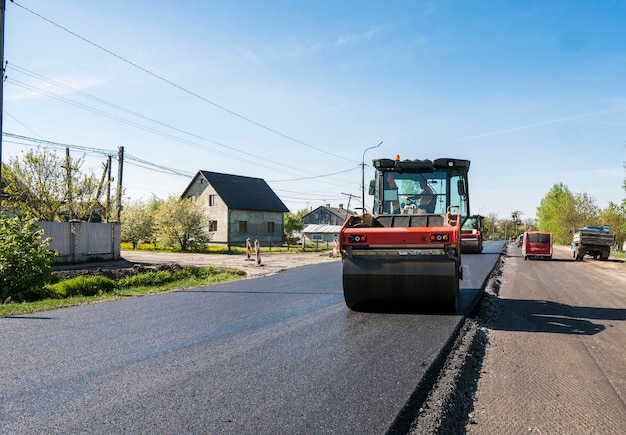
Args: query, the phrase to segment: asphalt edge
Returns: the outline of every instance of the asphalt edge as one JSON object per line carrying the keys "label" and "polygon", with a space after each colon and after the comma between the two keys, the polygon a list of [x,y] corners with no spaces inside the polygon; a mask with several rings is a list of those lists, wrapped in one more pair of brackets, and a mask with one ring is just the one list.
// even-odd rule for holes
{"label": "asphalt edge", "polygon": [[387,431],[387,435],[421,434],[425,433],[434,434],[464,433],[466,424],[471,423],[471,414],[473,410],[473,399],[482,368],[482,363],[488,341],[488,329],[484,325],[490,324],[497,311],[497,301],[508,244],[505,244],[499,257],[483,283],[480,291],[468,313],[461,320],[441,351],[427,370],[409,399],[396,417]]}

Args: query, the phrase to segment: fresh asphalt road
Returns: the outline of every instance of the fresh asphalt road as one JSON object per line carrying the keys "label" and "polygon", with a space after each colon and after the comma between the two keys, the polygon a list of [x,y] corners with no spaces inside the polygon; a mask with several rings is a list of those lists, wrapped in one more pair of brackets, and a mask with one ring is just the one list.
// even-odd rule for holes
{"label": "fresh asphalt road", "polygon": [[306,266],[265,277],[150,296],[62,309],[22,317],[0,318],[0,433],[339,433],[382,434],[390,427],[425,373],[480,292],[503,247],[503,242],[487,243],[483,255],[463,255],[464,272],[459,311],[456,315],[362,313],[349,311],[343,302],[340,262]]}

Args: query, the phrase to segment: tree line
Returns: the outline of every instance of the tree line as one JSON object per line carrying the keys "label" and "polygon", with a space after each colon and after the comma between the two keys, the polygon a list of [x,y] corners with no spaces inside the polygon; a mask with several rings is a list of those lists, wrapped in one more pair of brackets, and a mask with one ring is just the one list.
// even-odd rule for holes
{"label": "tree line", "polygon": [[[2,210],[10,215],[27,215],[41,221],[66,221],[74,219],[86,221],[109,221],[111,214],[110,187],[105,181],[106,164],[101,176],[81,170],[85,158],[61,157],[49,149],[37,147],[25,153],[19,158],[13,158],[3,165],[0,179]],[[559,183],[554,185],[541,200],[536,212],[536,219],[522,220],[523,212],[513,211],[510,218],[500,218],[494,214],[485,215],[485,234],[488,239],[509,239],[528,229],[534,229],[552,232],[556,243],[570,244],[572,230],[584,226],[609,224],[616,237],[616,242],[620,247],[626,238],[626,197],[619,203],[611,203],[604,209],[600,209],[594,198],[586,193],[571,192],[565,184]],[[203,249],[211,240],[209,212],[202,202],[171,196],[163,200],[154,196],[148,201],[126,199],[123,208],[119,203],[122,241],[132,243],[134,249],[139,242],[158,244],[165,248],[174,248],[182,251]],[[301,219],[309,210],[303,209],[293,213],[285,213],[284,218],[285,241],[289,244],[297,244],[303,225]],[[626,177],[622,186],[626,194]]]}
{"label": "tree line", "polygon": [[535,224],[538,230],[552,232],[554,242],[561,244],[569,244],[572,240],[572,234],[575,229],[587,226],[597,226],[610,225],[611,233],[615,235],[617,247],[621,247],[626,239],[626,177],[622,187],[625,193],[625,197],[619,204],[611,202],[606,208],[602,209],[598,206],[594,198],[585,193],[572,193],[567,186],[562,183],[555,184],[541,201],[538,207]]}

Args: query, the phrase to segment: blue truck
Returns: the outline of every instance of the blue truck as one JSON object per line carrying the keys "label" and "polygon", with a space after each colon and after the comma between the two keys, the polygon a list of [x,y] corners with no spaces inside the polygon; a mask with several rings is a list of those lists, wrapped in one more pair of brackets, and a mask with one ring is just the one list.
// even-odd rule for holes
{"label": "blue truck", "polygon": [[582,261],[585,255],[590,255],[595,259],[606,260],[609,258],[611,246],[615,243],[615,235],[610,234],[610,228],[607,224],[603,226],[588,226],[576,229],[573,235],[573,240],[571,246],[573,253],[573,257],[578,261]]}

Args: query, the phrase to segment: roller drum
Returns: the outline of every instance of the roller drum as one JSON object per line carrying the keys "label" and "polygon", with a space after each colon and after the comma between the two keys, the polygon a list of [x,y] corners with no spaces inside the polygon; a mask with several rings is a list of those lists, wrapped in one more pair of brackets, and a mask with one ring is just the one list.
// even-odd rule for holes
{"label": "roller drum", "polygon": [[379,257],[374,258],[360,257],[343,259],[343,288],[346,305],[352,309],[369,308],[374,309],[390,305],[412,310],[452,312],[456,312],[459,289],[459,269],[457,260],[443,256],[427,256],[420,258],[397,257],[383,259]]}

